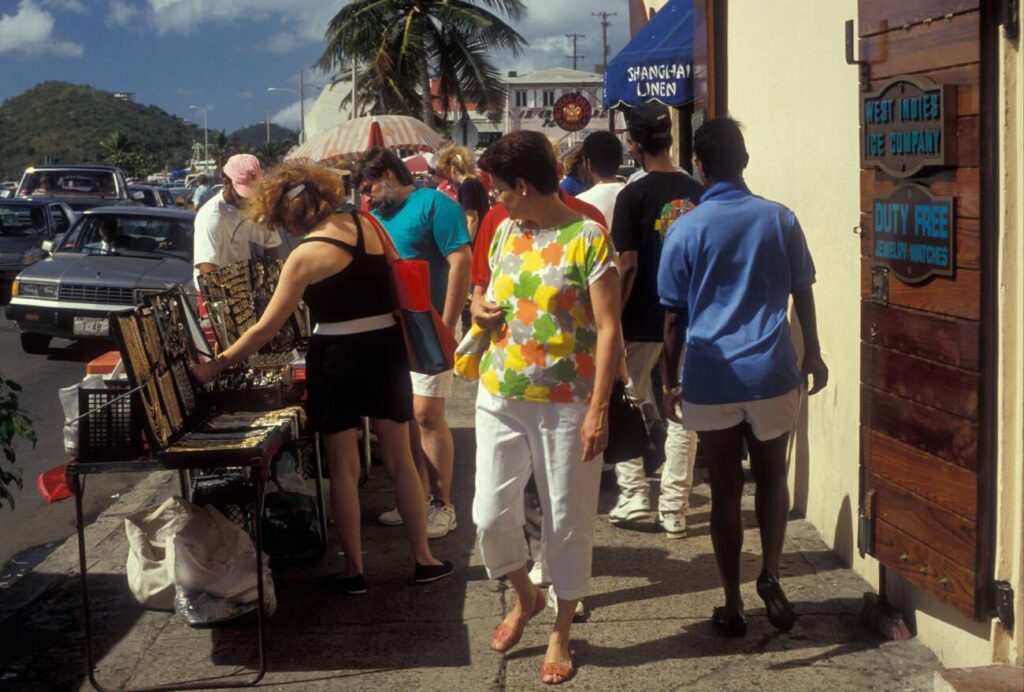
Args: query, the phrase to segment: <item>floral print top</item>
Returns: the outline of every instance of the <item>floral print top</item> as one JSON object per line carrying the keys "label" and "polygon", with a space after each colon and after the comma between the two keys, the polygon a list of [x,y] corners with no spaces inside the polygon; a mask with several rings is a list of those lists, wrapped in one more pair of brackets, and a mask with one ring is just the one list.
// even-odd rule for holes
{"label": "floral print top", "polygon": [[582,220],[559,228],[526,230],[509,218],[497,230],[490,251],[493,272],[491,289],[494,299],[505,312],[505,323],[492,334],[490,347],[480,362],[480,382],[491,394],[505,398],[536,402],[588,402],[594,386],[597,332],[588,287],[610,269],[615,269],[615,257],[605,230],[597,222]]}

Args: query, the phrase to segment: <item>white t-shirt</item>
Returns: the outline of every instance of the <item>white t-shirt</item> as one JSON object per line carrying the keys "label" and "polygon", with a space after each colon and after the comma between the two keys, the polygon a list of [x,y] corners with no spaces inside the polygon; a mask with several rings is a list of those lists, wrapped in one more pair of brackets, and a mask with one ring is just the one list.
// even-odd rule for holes
{"label": "white t-shirt", "polygon": [[283,240],[278,233],[250,221],[240,209],[226,202],[221,192],[208,200],[197,213],[194,222],[194,277],[198,276],[198,266],[203,263],[209,263],[221,267],[251,258],[251,243],[270,248],[279,246]]}
{"label": "white t-shirt", "polygon": [[577,199],[592,205],[600,211],[605,219],[606,230],[610,231],[616,199],[620,191],[625,187],[625,183],[617,182],[596,183],[589,189],[577,195]]}

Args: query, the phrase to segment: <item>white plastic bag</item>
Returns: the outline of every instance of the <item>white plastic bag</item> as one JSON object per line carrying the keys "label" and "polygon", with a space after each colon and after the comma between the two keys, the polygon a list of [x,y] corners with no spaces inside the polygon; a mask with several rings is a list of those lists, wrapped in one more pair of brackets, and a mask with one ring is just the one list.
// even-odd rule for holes
{"label": "white plastic bag", "polygon": [[103,375],[93,374],[85,377],[82,381],[71,386],[59,389],[58,393],[65,419],[65,424],[63,429],[64,437],[64,448],[66,453],[71,456],[77,458],[79,449],[79,423],[76,419],[86,411],[79,411],[79,397],[78,390],[83,387],[89,389],[105,387]]}
{"label": "white plastic bag", "polygon": [[191,504],[179,497],[175,496],[169,498],[157,508],[144,510],[126,517],[125,526],[129,547],[126,569],[129,588],[138,602],[145,607],[156,610],[173,610],[175,594],[174,573],[174,536],[187,521],[195,509]]}
{"label": "white plastic bag", "polygon": [[[256,552],[252,540],[244,530],[226,518],[213,505],[195,509],[174,537],[174,581],[176,586],[175,611],[191,625],[207,625],[239,616],[256,608],[257,604]],[[267,615],[274,613],[276,602],[268,559],[264,556],[264,575],[265,611]]]}

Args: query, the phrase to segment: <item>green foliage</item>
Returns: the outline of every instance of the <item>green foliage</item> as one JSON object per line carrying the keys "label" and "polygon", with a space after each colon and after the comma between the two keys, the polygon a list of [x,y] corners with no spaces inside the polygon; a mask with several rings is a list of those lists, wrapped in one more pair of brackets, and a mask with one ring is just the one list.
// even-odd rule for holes
{"label": "green foliage", "polygon": [[6,503],[14,508],[14,497],[10,487],[15,486],[20,490],[23,486],[20,467],[16,463],[16,452],[15,443],[20,438],[30,442],[34,448],[37,440],[31,421],[20,407],[18,394],[22,387],[15,382],[0,376],[0,448],[3,452],[3,457],[0,461],[0,509]]}
{"label": "green foliage", "polygon": [[[229,135],[229,139],[234,140],[240,146],[254,148],[266,143],[266,123],[257,123],[237,130]],[[293,144],[297,141],[299,135],[296,131],[283,127],[275,123],[270,123],[270,142],[288,141]]]}
{"label": "green foliage", "polygon": [[128,176],[138,177],[166,168],[185,168],[191,157],[191,142],[203,139],[195,124],[168,113],[157,107],[122,101],[111,94],[88,86],[51,81],[42,83],[0,104],[0,179],[19,179],[25,168],[31,165],[56,164],[86,164],[110,161],[123,167]]}
{"label": "green foliage", "polygon": [[332,17],[325,34],[326,47],[317,64],[322,71],[333,73],[350,69],[353,60],[362,66],[358,71],[360,110],[364,112],[415,115],[433,127],[434,113],[429,83],[432,76],[439,80],[439,107],[442,117],[447,117],[451,105],[465,113],[472,102],[480,112],[503,103],[504,86],[499,73],[491,60],[490,51],[508,49],[517,57],[527,44],[526,39],[502,19],[502,15],[514,21],[525,18],[526,6],[521,0],[354,0]]}

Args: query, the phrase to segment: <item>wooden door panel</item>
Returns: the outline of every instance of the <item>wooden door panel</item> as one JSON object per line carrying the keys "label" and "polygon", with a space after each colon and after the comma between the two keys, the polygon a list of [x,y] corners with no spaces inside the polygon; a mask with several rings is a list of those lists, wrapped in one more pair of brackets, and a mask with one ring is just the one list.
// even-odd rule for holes
{"label": "wooden door panel", "polygon": [[978,374],[862,343],[861,354],[861,372],[875,387],[896,395],[973,421],[977,420],[979,378]]}
{"label": "wooden door panel", "polygon": [[[955,278],[936,277],[921,284],[912,285],[904,284],[891,275],[888,288],[888,302],[893,305],[917,309],[939,314],[975,320],[980,318],[981,284],[980,272],[966,269],[957,269]],[[861,298],[869,301],[872,297],[871,282],[871,270],[875,262],[863,258],[861,276]]]}
{"label": "wooden door panel", "polygon": [[951,605],[968,617],[975,617],[975,572],[957,563],[939,552],[916,540],[884,520],[877,520],[875,527],[875,556],[905,579]]}
{"label": "wooden door panel", "polygon": [[956,16],[952,19],[933,22],[930,26],[917,26],[908,31],[891,31],[865,38],[860,41],[860,59],[869,62],[871,79],[880,79],[897,75],[919,73],[976,62],[980,59],[979,25],[980,21],[979,12]]}
{"label": "wooden door panel", "polygon": [[947,510],[889,482],[880,476],[872,475],[870,486],[875,492],[876,512],[877,518],[897,527],[902,531],[932,549],[943,554],[967,569],[974,569],[976,523]]}
{"label": "wooden door panel", "polygon": [[977,426],[965,419],[903,399],[899,397],[871,387],[861,386],[861,423],[908,445],[973,471],[978,471],[977,444]]}
{"label": "wooden door panel", "polygon": [[[960,168],[955,171],[949,170],[915,178],[913,182],[927,186],[934,196],[955,196],[957,218],[980,219],[980,168]],[[860,208],[862,213],[871,213],[873,199],[889,197],[901,181],[895,181],[884,174],[869,170],[861,170],[861,195]]]}
{"label": "wooden door panel", "polygon": [[920,450],[866,427],[862,427],[862,443],[864,451],[864,465],[870,472],[933,503],[965,518],[974,521],[977,517],[977,501],[978,477],[976,473],[928,454]]}
{"label": "wooden door panel", "polygon": [[978,8],[980,0],[901,0],[897,2],[890,0],[860,0],[858,11],[858,29],[862,37],[900,28],[908,24],[913,24],[924,20]]}
{"label": "wooden door panel", "polygon": [[[979,370],[979,331],[977,322],[955,319],[914,310],[902,309],[892,306],[880,306],[866,300],[861,302],[861,337],[863,341],[882,347],[970,370]],[[872,326],[875,332],[872,336]]]}

